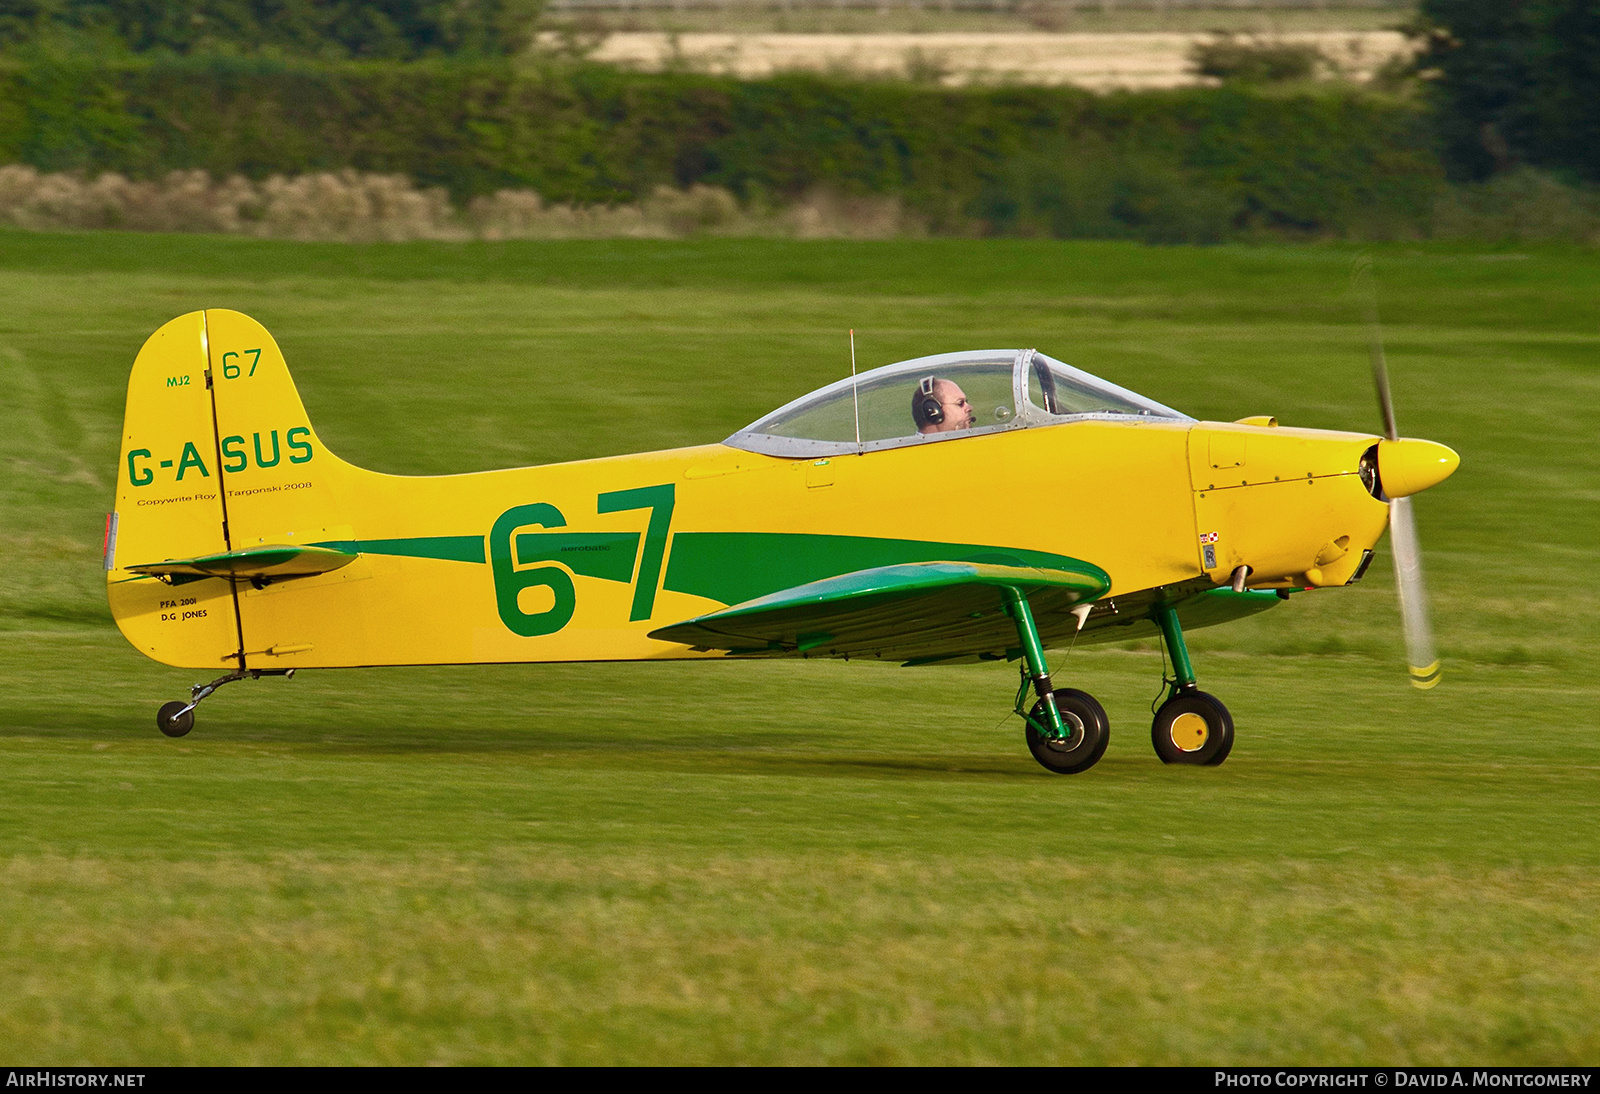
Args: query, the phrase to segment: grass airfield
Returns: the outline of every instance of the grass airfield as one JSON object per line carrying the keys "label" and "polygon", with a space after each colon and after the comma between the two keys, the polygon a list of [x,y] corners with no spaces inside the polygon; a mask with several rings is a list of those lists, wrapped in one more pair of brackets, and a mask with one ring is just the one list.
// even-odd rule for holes
{"label": "grass airfield", "polygon": [[[1031,345],[1204,418],[1274,413],[1288,425],[1376,429],[1363,330],[1346,288],[1353,249],[1328,246],[1188,249],[1088,243],[711,241],[349,246],[143,236],[0,234],[0,765],[0,1053],[15,1063],[712,1063],[1579,1064],[1600,1056],[1600,785],[1595,560],[1600,262],[1592,251],[1395,245],[1373,249],[1402,432],[1452,444],[1463,468],[1417,504],[1446,676],[1429,694],[1407,687],[1386,552],[1359,587],[1311,594],[1254,619],[1190,637],[1202,685],[1234,710],[1239,743],[1220,769],[1163,768],[1148,743],[1162,660],[1153,645],[1056,652],[1057,678],[1100,696],[1114,727],[1106,759],[1083,776],[1052,777],[1028,757],[1010,702],[1014,668],[751,663],[361,670],[233,684],[201,706],[195,733],[172,742],[155,731],[153,709],[200,677],[146,661],[121,640],[105,609],[99,564],[128,368],[142,338],[176,313],[234,306],[262,320],[282,344],[319,434],[340,456],[385,472],[448,473],[709,441],[849,369],[844,329],[856,328],[862,368],[945,349]],[[1048,483],[1016,482],[1018,507],[1049,498]]]}

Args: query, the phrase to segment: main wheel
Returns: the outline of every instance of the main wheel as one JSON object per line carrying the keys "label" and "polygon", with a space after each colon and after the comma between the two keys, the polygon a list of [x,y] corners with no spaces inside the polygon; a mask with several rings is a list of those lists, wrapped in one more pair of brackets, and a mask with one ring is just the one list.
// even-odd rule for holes
{"label": "main wheel", "polygon": [[170,737],[177,738],[188,734],[194,725],[194,713],[192,709],[184,710],[189,704],[179,701],[173,701],[162,705],[157,714],[157,724],[162,733]]}
{"label": "main wheel", "polygon": [[1109,738],[1109,721],[1103,708],[1091,695],[1075,689],[1062,689],[1054,692],[1057,707],[1070,734],[1066,740],[1057,740],[1040,733],[1034,721],[1048,724],[1048,715],[1043,698],[1037,701],[1031,711],[1025,729],[1027,744],[1032,755],[1043,767],[1055,773],[1070,774],[1084,771],[1099,761],[1105,752]]}
{"label": "main wheel", "polygon": [[1163,762],[1214,766],[1222,763],[1230,753],[1234,739],[1234,726],[1230,713],[1220,700],[1207,693],[1193,690],[1175,694],[1159,708],[1152,726],[1152,743],[1157,754]]}

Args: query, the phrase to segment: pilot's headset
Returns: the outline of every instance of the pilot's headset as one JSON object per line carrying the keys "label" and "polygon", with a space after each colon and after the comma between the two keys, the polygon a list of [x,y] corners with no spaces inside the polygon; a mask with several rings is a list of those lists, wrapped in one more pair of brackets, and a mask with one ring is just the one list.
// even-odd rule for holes
{"label": "pilot's headset", "polygon": [[938,425],[945,421],[941,402],[934,392],[936,377],[930,375],[921,380],[918,389],[913,398],[913,417],[918,428]]}

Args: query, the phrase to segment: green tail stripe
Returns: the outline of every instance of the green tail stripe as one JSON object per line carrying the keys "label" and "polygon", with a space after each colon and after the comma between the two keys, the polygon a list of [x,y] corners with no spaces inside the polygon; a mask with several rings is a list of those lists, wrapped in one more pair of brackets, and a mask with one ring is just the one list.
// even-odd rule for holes
{"label": "green tail stripe", "polygon": [[311,545],[348,552],[468,562],[482,564],[486,562],[485,539],[481,536],[447,536],[373,540],[350,540],[321,542]]}
{"label": "green tail stripe", "polygon": [[970,544],[817,534],[710,532],[679,532],[673,538],[664,589],[688,593],[732,605],[827,578],[878,567],[921,562],[976,562],[1010,566],[1029,566],[1083,574],[1109,586],[1111,578],[1099,567],[1075,558],[1041,551]]}

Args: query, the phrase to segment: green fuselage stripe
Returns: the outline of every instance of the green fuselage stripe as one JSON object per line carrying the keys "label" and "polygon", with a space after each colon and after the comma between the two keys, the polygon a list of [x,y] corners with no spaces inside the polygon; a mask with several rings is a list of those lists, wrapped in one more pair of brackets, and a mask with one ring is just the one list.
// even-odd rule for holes
{"label": "green fuselage stripe", "polygon": [[1046,552],[980,545],[851,536],[789,533],[744,533],[680,532],[673,537],[663,588],[704,597],[726,604],[736,604],[822,579],[873,568],[908,563],[944,561],[980,562],[1011,566],[1030,566],[1082,574],[1109,586],[1110,578],[1098,567],[1078,559]]}
{"label": "green fuselage stripe", "polygon": [[536,562],[560,562],[576,574],[625,583],[632,580],[640,539],[640,533],[542,531],[521,533],[516,536],[516,563],[521,568]]}
{"label": "green fuselage stripe", "polygon": [[[826,578],[877,567],[918,562],[959,561],[1035,567],[1081,574],[1109,586],[1109,578],[1101,568],[1079,559],[1043,551],[986,545],[822,534],[738,532],[679,532],[672,536],[662,587],[731,605]],[[580,575],[626,582],[632,578],[639,540],[638,533],[590,533],[551,531],[517,535],[517,563],[523,567],[534,561],[557,561]],[[440,536],[396,539],[326,541],[312,545],[347,552],[482,563],[487,562],[483,536]]]}

